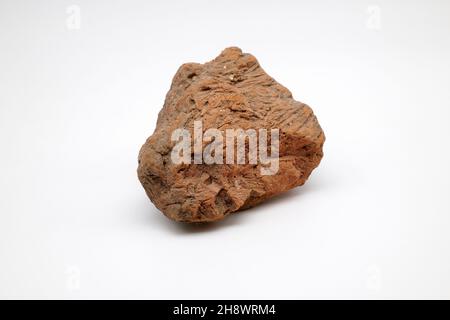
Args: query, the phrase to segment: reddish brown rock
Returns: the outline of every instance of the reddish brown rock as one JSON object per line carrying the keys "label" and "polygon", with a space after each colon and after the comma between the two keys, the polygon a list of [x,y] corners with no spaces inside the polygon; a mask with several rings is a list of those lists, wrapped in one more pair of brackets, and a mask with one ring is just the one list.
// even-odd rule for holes
{"label": "reddish brown rock", "polygon": [[[244,53],[238,48],[226,48],[217,58],[205,64],[189,63],[182,65],[176,73],[162,109],[159,114],[155,132],[149,137],[139,153],[138,176],[147,194],[156,207],[173,220],[185,222],[206,222],[219,220],[231,213],[254,206],[275,195],[304,184],[314,168],[318,166],[323,155],[322,149],[325,139],[324,134],[310,107],[293,99],[291,92],[265,73],[254,56]],[[271,143],[270,129],[279,129],[279,167],[277,173],[270,175],[262,174],[263,163],[250,164],[248,158],[245,164],[216,164],[174,163],[171,154],[178,141],[171,141],[174,130],[182,128],[187,129],[194,140],[194,121],[202,121],[202,133],[209,128],[216,128],[225,133],[225,129],[257,129],[266,128],[269,132],[269,147]],[[204,140],[201,145],[204,149],[210,142]],[[245,147],[248,152],[250,140],[246,140]],[[224,141],[223,150],[224,163],[226,154]],[[191,160],[195,158],[194,152],[188,155]]]}

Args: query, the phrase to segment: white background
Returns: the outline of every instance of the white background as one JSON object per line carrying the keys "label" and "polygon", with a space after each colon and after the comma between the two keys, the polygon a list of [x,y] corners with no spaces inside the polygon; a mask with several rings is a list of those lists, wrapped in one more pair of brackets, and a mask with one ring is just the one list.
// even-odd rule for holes
{"label": "white background", "polygon": [[[450,2],[444,1],[124,1],[0,1],[0,298],[142,298],[165,299],[266,298],[450,298],[450,141]],[[259,206],[208,226],[181,225],[167,219],[150,203],[136,176],[138,150],[155,127],[157,115],[176,69],[184,62],[207,62],[229,46],[238,46],[255,55],[268,73],[292,91],[295,98],[312,106],[326,134],[325,156],[306,185]],[[80,11],[80,25],[77,29],[77,7]]]}

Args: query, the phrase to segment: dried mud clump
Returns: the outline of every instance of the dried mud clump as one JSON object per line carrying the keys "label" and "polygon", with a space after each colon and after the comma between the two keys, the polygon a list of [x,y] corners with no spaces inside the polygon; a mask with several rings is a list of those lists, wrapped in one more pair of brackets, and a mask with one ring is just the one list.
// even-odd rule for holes
{"label": "dried mud clump", "polygon": [[[207,222],[220,220],[231,213],[254,206],[273,196],[304,184],[314,168],[318,166],[323,155],[324,134],[312,110],[308,105],[294,100],[290,91],[278,83],[263,70],[253,55],[242,52],[238,47],[226,48],[216,59],[204,64],[190,63],[183,64],[176,73],[162,109],[159,114],[155,131],[141,148],[138,159],[138,176],[148,196],[158,209],[171,219],[183,222]],[[195,122],[202,121],[201,134],[212,127],[225,133],[227,129],[257,130],[266,129],[268,133],[267,152],[271,152],[271,129],[279,130],[278,168],[274,174],[263,174],[263,169],[266,163],[249,163],[249,153],[244,164],[226,161],[226,142],[223,143],[223,163],[195,163],[195,150],[190,154],[181,153],[193,161],[181,163],[173,161],[172,152],[178,141],[173,139],[173,132],[178,129],[184,129],[190,133],[192,145],[196,144]],[[244,139],[245,152],[249,152],[250,139]],[[199,142],[203,148],[216,139],[207,140]],[[237,137],[232,143],[237,143]]]}

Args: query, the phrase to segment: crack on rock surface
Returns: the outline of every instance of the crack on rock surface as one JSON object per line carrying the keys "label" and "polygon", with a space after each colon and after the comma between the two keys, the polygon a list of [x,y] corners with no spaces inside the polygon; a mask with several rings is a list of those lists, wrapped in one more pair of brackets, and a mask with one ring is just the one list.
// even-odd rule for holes
{"label": "crack on rock surface", "polygon": [[[290,91],[278,83],[263,70],[254,56],[242,52],[238,47],[226,48],[216,59],[204,64],[192,63],[183,64],[177,71],[158,117],[156,129],[141,148],[138,159],[138,176],[148,196],[158,209],[171,219],[182,222],[207,222],[219,220],[234,212],[252,207],[275,195],[304,184],[314,168],[318,166],[322,158],[325,136],[312,110],[308,105],[294,100]],[[230,129],[265,129],[269,132],[273,129],[279,129],[279,169],[274,175],[261,175],[262,164],[236,164],[214,164],[174,163],[171,158],[171,152],[176,143],[171,138],[175,129],[187,129],[194,138],[194,121],[202,121],[202,134],[211,127],[223,131]],[[249,151],[249,141],[245,140],[245,150]],[[203,147],[211,141],[203,142]],[[226,152],[224,143],[223,156]]]}

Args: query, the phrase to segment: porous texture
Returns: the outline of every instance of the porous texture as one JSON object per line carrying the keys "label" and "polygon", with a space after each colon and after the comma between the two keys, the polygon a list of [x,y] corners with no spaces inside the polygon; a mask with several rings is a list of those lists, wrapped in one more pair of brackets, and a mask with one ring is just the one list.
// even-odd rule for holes
{"label": "porous texture", "polygon": [[[219,220],[231,213],[254,206],[271,197],[303,184],[320,162],[323,155],[324,134],[311,108],[305,104],[294,100],[290,91],[278,83],[263,70],[254,56],[242,52],[238,47],[226,48],[216,59],[204,64],[192,63],[183,64],[176,73],[162,109],[159,114],[155,131],[147,140],[141,149],[139,155],[138,177],[148,196],[158,209],[171,219],[183,222],[207,222]],[[176,164],[172,162],[171,151],[177,141],[171,141],[172,132],[176,129],[183,128],[189,129],[193,138],[193,126],[195,120],[201,120],[203,124],[203,132],[209,128],[226,129],[244,129],[274,128],[280,129],[279,170],[275,175],[261,175],[260,164]]]}

